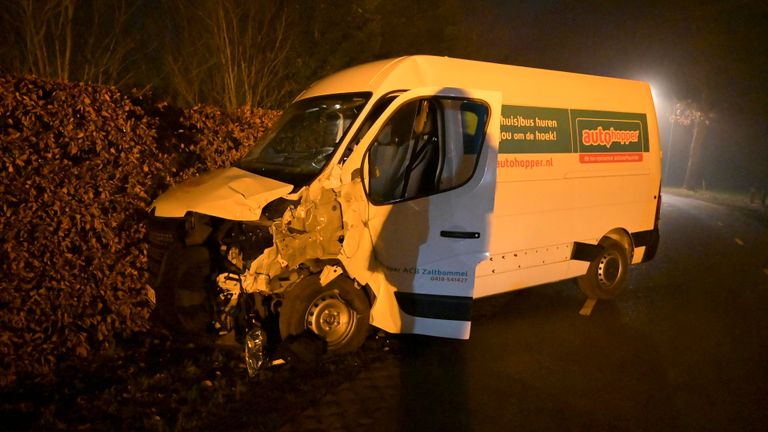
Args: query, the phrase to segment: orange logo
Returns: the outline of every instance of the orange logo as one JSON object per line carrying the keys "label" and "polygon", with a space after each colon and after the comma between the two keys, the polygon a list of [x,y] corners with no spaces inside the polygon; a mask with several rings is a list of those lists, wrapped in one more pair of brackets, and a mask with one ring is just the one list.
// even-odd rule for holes
{"label": "orange logo", "polygon": [[582,141],[584,145],[593,146],[601,145],[610,149],[611,145],[617,142],[622,145],[626,145],[632,142],[637,142],[639,139],[639,130],[616,130],[612,127],[605,131],[601,126],[596,129],[586,129],[582,131]]}

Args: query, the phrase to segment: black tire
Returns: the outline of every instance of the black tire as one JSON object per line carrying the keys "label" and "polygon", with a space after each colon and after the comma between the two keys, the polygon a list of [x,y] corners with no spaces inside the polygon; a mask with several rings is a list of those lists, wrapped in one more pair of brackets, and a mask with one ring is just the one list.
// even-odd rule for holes
{"label": "black tire", "polygon": [[289,337],[298,335],[309,329],[326,341],[328,353],[341,353],[355,351],[363,344],[369,333],[370,304],[363,290],[356,287],[352,280],[342,275],[337,277],[325,286],[321,286],[319,276],[313,275],[305,278],[295,284],[286,294],[280,311],[279,324],[281,336],[284,340]]}
{"label": "black tire", "polygon": [[209,287],[209,282],[210,267],[208,253],[204,248],[190,248],[188,249],[175,249],[170,252],[172,256],[165,259],[162,272],[163,278],[155,289],[157,305],[154,312],[161,322],[178,335],[189,336],[200,336],[209,334],[212,321],[214,317],[214,306]]}
{"label": "black tire", "polygon": [[176,287],[174,291],[174,313],[177,324],[176,331],[189,335],[203,335],[209,332],[213,317],[212,308],[212,304],[208,292],[202,287],[197,287],[190,289],[183,287]]}
{"label": "black tire", "polygon": [[604,250],[592,261],[586,274],[577,279],[580,288],[583,294],[590,298],[601,299],[613,299],[620,293],[624,286],[626,279],[629,266],[628,254],[624,246],[619,242],[610,238],[604,238],[600,243]]}
{"label": "black tire", "polygon": [[174,287],[162,287],[156,291],[157,304],[153,313],[157,321],[179,336],[198,336],[209,335],[213,317],[212,306],[208,293],[200,288],[189,289],[182,287],[176,286]]}

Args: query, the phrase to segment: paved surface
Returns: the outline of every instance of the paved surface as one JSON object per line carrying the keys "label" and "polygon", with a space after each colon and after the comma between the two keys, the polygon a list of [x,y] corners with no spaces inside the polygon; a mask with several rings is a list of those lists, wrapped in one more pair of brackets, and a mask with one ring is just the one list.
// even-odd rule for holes
{"label": "paved surface", "polygon": [[377,430],[384,430],[400,423],[399,415],[400,411],[399,407],[401,390],[400,381],[400,370],[398,362],[395,358],[390,358],[361,373],[354,381],[344,384],[338,388],[330,390],[320,403],[306,411],[294,421],[280,430],[286,432]]}
{"label": "paved surface", "polygon": [[655,430],[768,430],[768,230],[762,217],[673,196],[664,196],[661,249],[655,261],[632,268],[627,291],[615,302],[599,302],[590,309],[573,282],[561,282],[484,300],[476,306],[470,341],[458,341],[416,336],[395,336],[393,352],[340,388],[330,390],[320,402],[283,427],[282,431],[403,430]]}

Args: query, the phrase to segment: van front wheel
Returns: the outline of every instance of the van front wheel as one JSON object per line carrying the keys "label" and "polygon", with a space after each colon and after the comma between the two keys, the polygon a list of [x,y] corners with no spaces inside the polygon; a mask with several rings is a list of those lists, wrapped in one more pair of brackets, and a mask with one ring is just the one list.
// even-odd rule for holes
{"label": "van front wheel", "polygon": [[576,279],[581,290],[588,298],[603,299],[611,299],[616,297],[622,289],[626,280],[629,263],[628,255],[624,246],[619,242],[610,238],[604,238],[600,243],[604,250],[592,261],[586,274]]}
{"label": "van front wheel", "polygon": [[340,275],[323,287],[317,274],[303,279],[287,292],[280,310],[279,326],[282,339],[310,330],[326,341],[329,353],[339,353],[355,351],[363,344],[368,334],[369,324],[370,304],[362,289],[356,287],[351,279]]}

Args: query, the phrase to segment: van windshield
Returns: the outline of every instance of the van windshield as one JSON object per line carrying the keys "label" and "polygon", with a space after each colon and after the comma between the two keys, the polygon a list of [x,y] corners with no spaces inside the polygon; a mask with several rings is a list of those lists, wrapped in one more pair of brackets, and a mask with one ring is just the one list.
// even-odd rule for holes
{"label": "van windshield", "polygon": [[234,166],[253,173],[288,183],[298,187],[308,184],[319,174],[337,149],[350,126],[361,112],[371,95],[370,93],[357,93],[323,96],[299,101],[289,106],[267,136],[261,140]]}

